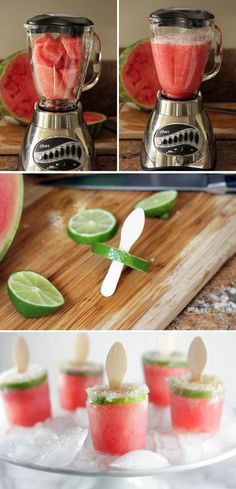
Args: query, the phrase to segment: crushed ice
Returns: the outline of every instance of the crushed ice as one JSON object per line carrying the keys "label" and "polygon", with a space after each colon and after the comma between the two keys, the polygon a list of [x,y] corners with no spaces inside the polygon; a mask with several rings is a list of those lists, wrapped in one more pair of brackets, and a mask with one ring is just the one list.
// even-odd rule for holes
{"label": "crushed ice", "polygon": [[100,472],[126,470],[148,470],[164,468],[169,465],[190,464],[219,456],[236,447],[236,415],[232,409],[224,409],[221,429],[216,435],[204,434],[194,434],[178,433],[171,428],[169,409],[157,408],[150,403],[149,408],[148,428],[146,449],[134,451],[118,457],[102,454],[94,450],[88,430],[88,422],[86,409],[78,409],[75,413],[69,414],[61,412],[53,418],[37,424],[33,428],[13,427],[0,426],[0,457],[17,461],[21,464],[31,464],[60,469],[66,468],[72,471]]}

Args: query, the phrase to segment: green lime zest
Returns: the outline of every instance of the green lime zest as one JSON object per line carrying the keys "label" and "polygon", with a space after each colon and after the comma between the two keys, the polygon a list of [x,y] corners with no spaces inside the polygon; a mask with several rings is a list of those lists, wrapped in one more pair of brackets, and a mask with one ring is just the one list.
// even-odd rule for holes
{"label": "green lime zest", "polygon": [[0,386],[0,390],[4,391],[5,390],[21,390],[30,389],[38,386],[42,384],[47,381],[48,375],[47,377],[47,373],[44,374],[37,378],[31,379],[29,381],[17,382],[9,382],[1,383]]}
{"label": "green lime zest", "polygon": [[122,263],[126,266],[139,271],[147,271],[149,267],[148,261],[126,252],[118,248],[108,245],[99,243],[95,243],[92,247],[92,251],[96,254],[103,256],[110,260],[117,261]]}

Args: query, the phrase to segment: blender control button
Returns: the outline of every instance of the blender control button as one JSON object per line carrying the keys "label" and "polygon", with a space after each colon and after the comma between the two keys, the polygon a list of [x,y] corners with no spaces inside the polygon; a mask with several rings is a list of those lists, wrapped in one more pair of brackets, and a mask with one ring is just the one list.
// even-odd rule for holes
{"label": "blender control button", "polygon": [[69,155],[70,153],[70,147],[68,146],[66,146],[66,155]]}
{"label": "blender control button", "polygon": [[59,151],[57,150],[55,150],[55,157],[58,158],[59,156]]}
{"label": "blender control button", "polygon": [[182,134],[179,134],[179,142],[182,142],[183,137]]}
{"label": "blender control button", "polygon": [[177,136],[174,136],[174,142],[177,143],[178,139],[177,140]]}
{"label": "blender control button", "polygon": [[60,151],[60,156],[62,156],[63,158],[64,154],[64,148],[61,148]]}
{"label": "blender control button", "polygon": [[51,160],[54,156],[52,152],[49,153],[49,157]]}
{"label": "blender control button", "polygon": [[75,155],[76,151],[76,150],[74,143],[71,147],[71,152],[73,156]]}
{"label": "blender control button", "polygon": [[184,140],[187,141],[188,139],[188,134],[186,131],[184,134]]}
{"label": "blender control button", "polygon": [[[46,153],[43,155],[44,160],[47,160],[48,156]],[[41,160],[41,157],[40,158]]]}
{"label": "blender control button", "polygon": [[199,141],[199,135],[197,134],[195,134],[195,141],[197,145]]}
{"label": "blender control button", "polygon": [[77,150],[77,155],[79,159],[81,156],[81,149],[78,145]]}
{"label": "blender control button", "polygon": [[190,137],[190,141],[193,141],[193,133],[191,130],[189,136]]}
{"label": "blender control button", "polygon": [[168,140],[168,143],[171,144],[172,144],[172,140],[171,136]]}
{"label": "blender control button", "polygon": [[162,143],[165,145],[167,144],[167,140],[165,138]]}

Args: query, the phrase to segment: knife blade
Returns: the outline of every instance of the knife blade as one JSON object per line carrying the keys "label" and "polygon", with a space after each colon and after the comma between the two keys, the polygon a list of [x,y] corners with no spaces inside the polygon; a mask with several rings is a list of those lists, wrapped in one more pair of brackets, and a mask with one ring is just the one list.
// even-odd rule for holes
{"label": "knife blade", "polygon": [[194,174],[185,173],[179,174],[168,173],[164,174],[143,174],[91,174],[87,175],[71,176],[63,178],[49,179],[41,180],[38,184],[43,185],[64,188],[104,190],[126,190],[139,191],[164,190],[175,189],[181,191],[197,191],[219,194],[236,193],[236,176],[232,175]]}

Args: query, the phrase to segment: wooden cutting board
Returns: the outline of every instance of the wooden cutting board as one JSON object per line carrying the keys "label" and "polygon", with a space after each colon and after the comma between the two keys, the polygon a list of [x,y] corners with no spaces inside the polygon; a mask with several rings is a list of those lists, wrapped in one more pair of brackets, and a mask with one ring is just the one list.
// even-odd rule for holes
{"label": "wooden cutting board", "polygon": [[[19,124],[12,122],[7,118],[1,119],[0,132],[0,155],[18,155],[19,153],[26,129],[27,128],[19,125]],[[111,131],[106,129],[102,129],[101,133],[97,139],[95,139],[95,144],[96,150],[98,154],[115,154],[117,147],[117,138],[115,133]]]}
{"label": "wooden cutting board", "polygon": [[[132,248],[133,253],[150,261],[150,269],[147,273],[126,269],[123,273],[116,292],[111,298],[103,298],[100,293],[101,284],[110,262],[102,257],[92,254],[89,246],[75,244],[67,235],[66,228],[69,217],[78,210],[90,207],[101,207],[114,212],[120,225],[136,202],[150,193],[149,192],[72,190],[38,186],[33,177],[25,177],[28,184],[26,190],[25,208],[20,227],[13,245],[0,266],[1,281],[0,286],[0,324],[2,329],[161,329],[166,327],[180,312],[220,268],[226,260],[236,252],[236,215],[235,196],[217,196],[200,193],[180,193],[177,204],[169,220],[163,221],[156,218],[147,218],[143,234],[137,244]],[[10,273],[22,269],[28,269],[42,273],[55,284],[65,297],[65,306],[55,314],[45,318],[33,319],[26,319],[17,313],[8,299],[6,283]],[[114,245],[119,245],[119,234],[111,240]]]}
{"label": "wooden cutting board", "polygon": [[[236,105],[232,103],[207,103],[206,106],[216,139],[236,139]],[[121,109],[120,114],[120,139],[142,139],[143,135],[150,113],[139,110],[128,104],[124,104]],[[231,109],[235,110],[235,114],[220,112],[225,109]]]}

